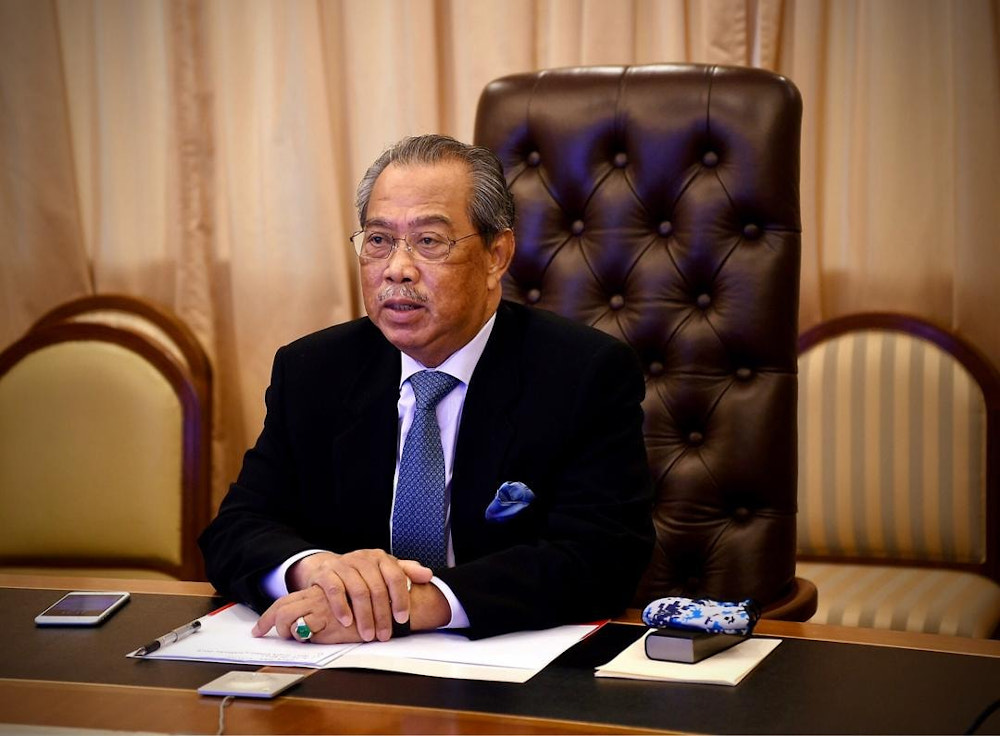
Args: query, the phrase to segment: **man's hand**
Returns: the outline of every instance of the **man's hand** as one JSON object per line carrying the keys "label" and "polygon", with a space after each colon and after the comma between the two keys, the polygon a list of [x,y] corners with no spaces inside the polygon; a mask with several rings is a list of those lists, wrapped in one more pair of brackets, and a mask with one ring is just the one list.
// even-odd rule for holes
{"label": "man's hand", "polygon": [[[414,560],[399,560],[380,549],[359,550],[343,555],[324,552],[311,555],[295,563],[288,571],[289,588],[296,591],[276,601],[261,618],[254,630],[254,635],[263,635],[274,625],[281,636],[290,636],[291,625],[300,616],[305,617],[318,642],[388,640],[391,636],[392,622],[404,623],[411,618],[409,584],[427,584],[432,576],[432,571]],[[322,637],[319,632],[331,629],[330,633]]]}
{"label": "man's hand", "polygon": [[[322,644],[341,643],[353,643],[371,640],[362,638],[354,624],[344,626],[333,616],[325,591],[315,585],[305,590],[293,592],[276,601],[259,619],[252,632],[254,636],[264,636],[273,628],[284,639],[298,638],[294,633],[299,617],[303,618],[313,633],[309,641]],[[410,592],[411,623],[413,631],[433,630],[444,625],[449,621],[451,614],[447,601],[439,589],[433,583],[414,584]]]}
{"label": "man's hand", "polygon": [[275,601],[259,619],[251,632],[257,638],[265,635],[273,628],[283,639],[298,638],[294,633],[299,617],[303,618],[312,632],[311,641],[325,644],[361,642],[362,638],[353,624],[346,627],[342,626],[332,615],[324,590],[316,585],[307,589],[293,592]]}

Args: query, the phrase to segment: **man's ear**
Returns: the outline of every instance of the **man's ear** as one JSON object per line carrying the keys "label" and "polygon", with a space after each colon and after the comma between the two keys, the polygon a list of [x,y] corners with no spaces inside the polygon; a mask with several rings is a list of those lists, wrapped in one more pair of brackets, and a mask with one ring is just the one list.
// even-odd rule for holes
{"label": "man's ear", "polygon": [[498,288],[502,277],[509,267],[516,248],[513,230],[509,228],[498,235],[490,246],[488,260],[488,288],[492,290]]}

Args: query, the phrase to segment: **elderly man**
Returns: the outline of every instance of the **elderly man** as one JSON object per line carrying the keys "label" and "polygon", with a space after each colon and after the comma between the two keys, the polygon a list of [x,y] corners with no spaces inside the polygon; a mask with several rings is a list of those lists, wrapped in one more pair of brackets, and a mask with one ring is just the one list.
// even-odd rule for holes
{"label": "elderly man", "polygon": [[367,318],[329,328],[282,347],[275,356],[264,427],[214,520],[200,539],[210,579],[219,591],[264,611],[253,632],[324,642],[384,640],[413,631],[455,627],[474,637],[609,617],[627,606],[652,549],[651,488],[641,430],[644,386],[636,358],[626,346],[600,332],[501,299],[501,280],[514,254],[513,204],[499,161],[491,152],[440,135],[405,139],[385,152],[370,168],[357,189],[361,230],[354,235]]}

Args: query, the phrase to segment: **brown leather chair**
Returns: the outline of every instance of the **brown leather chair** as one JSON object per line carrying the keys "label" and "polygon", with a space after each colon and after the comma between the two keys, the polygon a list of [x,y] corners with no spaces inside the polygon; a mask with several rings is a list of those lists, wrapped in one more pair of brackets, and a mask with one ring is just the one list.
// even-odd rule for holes
{"label": "brown leather chair", "polygon": [[633,346],[646,370],[645,435],[656,492],[654,516],[658,539],[652,560],[636,595],[637,605],[665,595],[708,596],[719,599],[755,598],[770,616],[804,621],[816,611],[816,587],[796,577],[796,348],[800,249],[799,180],[800,95],[791,82],[767,71],[692,64],[558,69],[509,76],[490,83],[481,94],[474,140],[498,152],[517,204],[517,252],[505,285],[505,297],[561,313],[609,332]]}

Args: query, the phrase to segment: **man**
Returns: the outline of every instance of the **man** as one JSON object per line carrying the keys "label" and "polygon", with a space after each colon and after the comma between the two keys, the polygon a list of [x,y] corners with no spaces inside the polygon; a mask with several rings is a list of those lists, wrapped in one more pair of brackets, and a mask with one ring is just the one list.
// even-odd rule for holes
{"label": "man", "polygon": [[[385,640],[405,632],[451,627],[476,637],[611,616],[627,606],[652,549],[651,486],[641,430],[644,386],[636,358],[626,346],[604,334],[544,312],[501,301],[501,280],[514,254],[513,203],[499,162],[491,152],[440,135],[406,139],[384,153],[367,172],[357,190],[361,231],[354,235],[367,318],[329,328],[282,347],[275,357],[264,428],[214,520],[200,539],[210,579],[219,591],[264,611],[253,632],[329,642]],[[427,399],[430,383],[444,398]]]}

